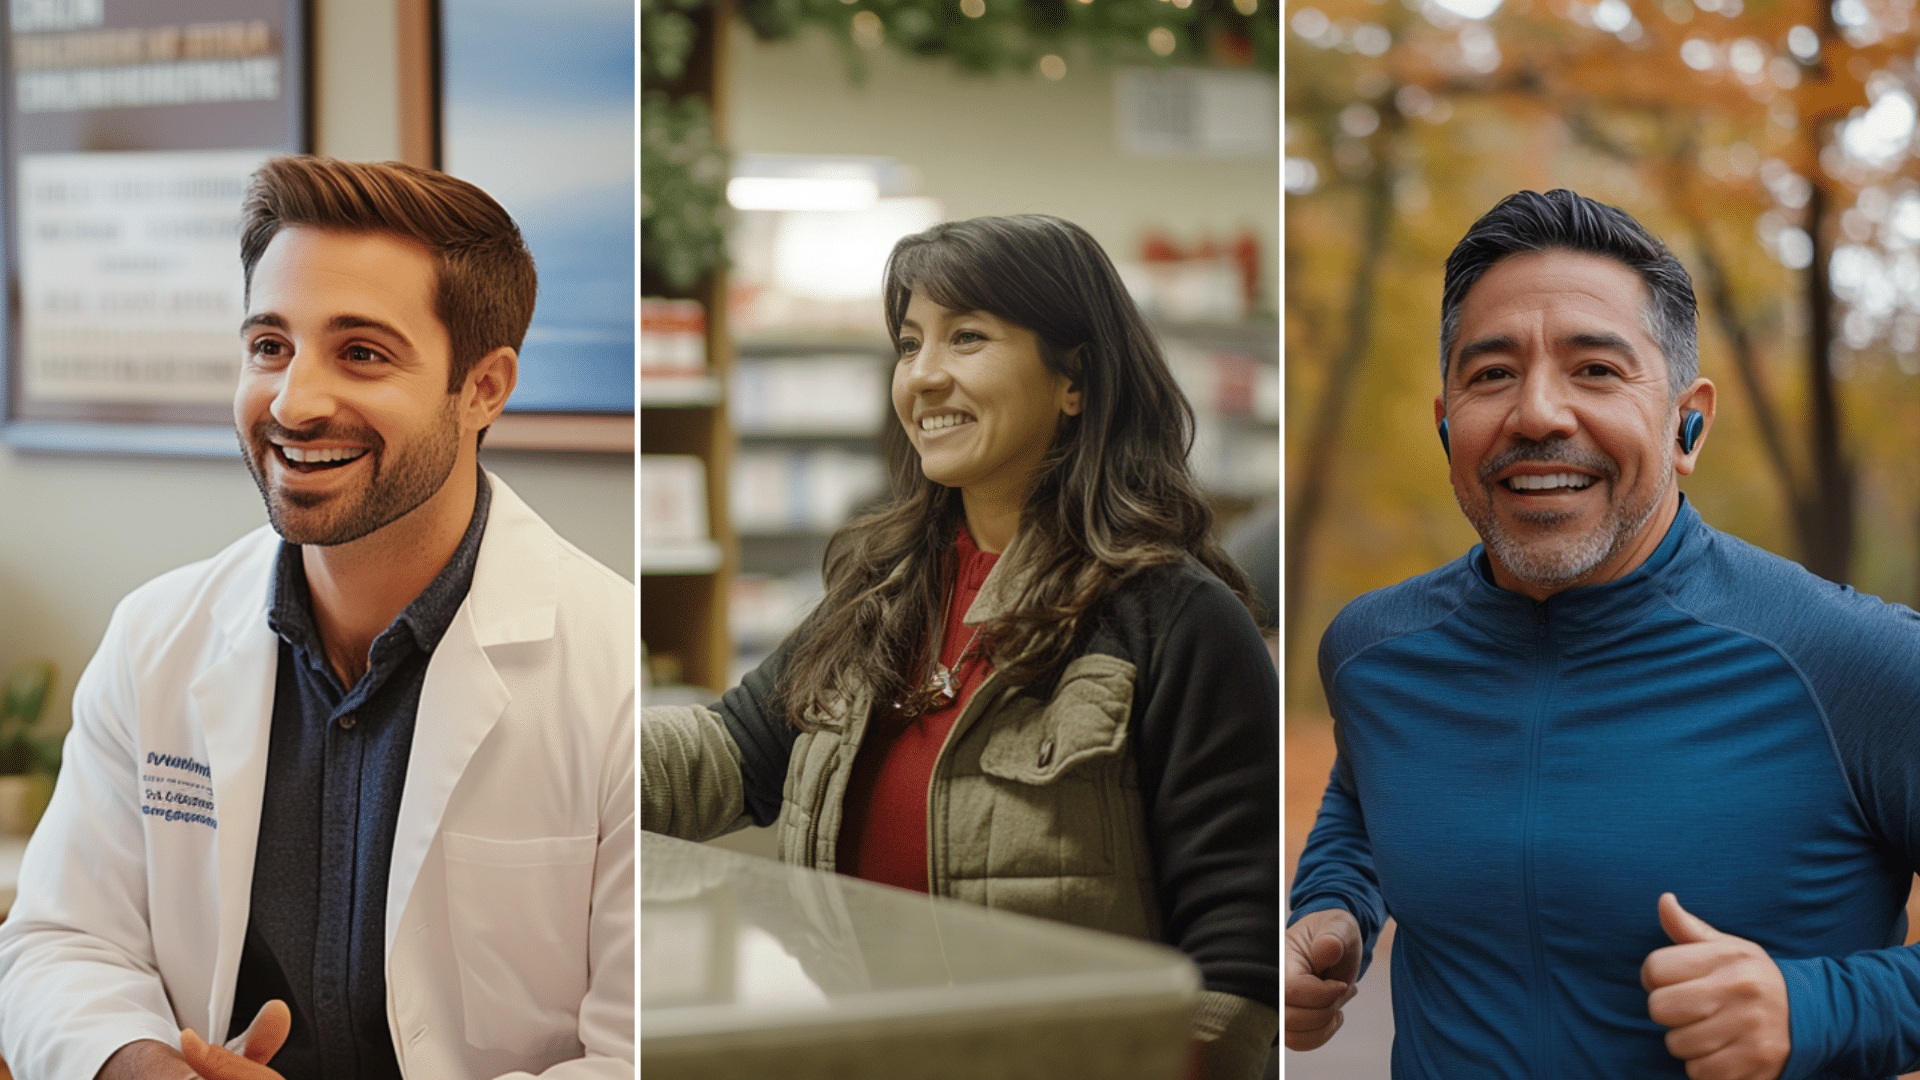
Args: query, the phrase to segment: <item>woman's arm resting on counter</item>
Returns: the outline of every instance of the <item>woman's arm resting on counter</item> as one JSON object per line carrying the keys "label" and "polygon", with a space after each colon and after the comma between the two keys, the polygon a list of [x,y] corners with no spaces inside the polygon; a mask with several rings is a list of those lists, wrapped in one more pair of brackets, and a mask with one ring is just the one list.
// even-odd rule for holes
{"label": "woman's arm resting on counter", "polygon": [[641,710],[642,829],[700,842],[750,824],[746,814],[740,764],[740,750],[718,715],[701,706],[655,706]]}

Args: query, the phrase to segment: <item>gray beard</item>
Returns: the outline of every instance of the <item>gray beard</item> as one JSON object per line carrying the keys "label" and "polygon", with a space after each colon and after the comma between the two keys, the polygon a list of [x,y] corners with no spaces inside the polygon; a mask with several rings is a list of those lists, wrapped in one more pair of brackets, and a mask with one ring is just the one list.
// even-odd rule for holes
{"label": "gray beard", "polygon": [[[1559,442],[1518,446],[1488,461],[1480,470],[1484,499],[1472,506],[1456,492],[1456,501],[1481,537],[1491,557],[1512,576],[1534,589],[1555,593],[1579,581],[1620,554],[1633,542],[1655,513],[1673,482],[1673,447],[1665,446],[1660,465],[1661,483],[1642,505],[1612,499],[1599,526],[1583,535],[1564,539],[1549,535],[1523,541],[1507,532],[1492,508],[1494,486],[1490,476],[1521,460],[1581,466],[1601,472],[1606,482],[1618,483],[1618,470],[1609,459],[1573,450]],[[1548,529],[1563,525],[1577,515],[1562,511],[1517,512],[1519,520]]]}

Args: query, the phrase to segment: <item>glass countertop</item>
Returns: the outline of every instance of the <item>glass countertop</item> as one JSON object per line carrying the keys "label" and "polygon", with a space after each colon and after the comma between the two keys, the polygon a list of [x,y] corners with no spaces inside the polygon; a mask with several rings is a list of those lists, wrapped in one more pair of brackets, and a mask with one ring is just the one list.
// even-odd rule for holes
{"label": "glass countertop", "polygon": [[[1181,953],[1167,947],[880,885],[643,832],[641,840],[641,1033],[645,1067],[669,1072],[670,1060],[748,1059],[765,1050],[784,1078],[809,1074],[798,1048],[841,1047],[828,1075],[856,1077],[858,1049],[889,1047],[881,1074],[892,1077],[947,1075],[1059,1075],[1017,1067],[982,1072],[990,1058],[1019,1059],[1023,1047],[1044,1059],[1078,1045],[1074,1075],[1174,1076],[1184,1050],[1186,1025],[1200,988],[1197,970]],[[965,1071],[941,1072],[937,1047],[958,1038],[966,1045]],[[1085,1054],[1105,1048],[1146,1068],[1135,1074],[1119,1063],[1084,1072]],[[706,1066],[687,1075],[732,1075]],[[901,1061],[902,1052],[922,1060],[919,1068]]]}

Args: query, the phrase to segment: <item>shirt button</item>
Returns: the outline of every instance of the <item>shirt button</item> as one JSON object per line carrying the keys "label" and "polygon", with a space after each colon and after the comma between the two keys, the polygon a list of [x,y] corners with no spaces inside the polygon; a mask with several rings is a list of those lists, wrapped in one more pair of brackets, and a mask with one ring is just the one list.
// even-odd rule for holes
{"label": "shirt button", "polygon": [[352,729],[358,720],[355,714],[350,713],[341,717],[338,724],[344,729]]}

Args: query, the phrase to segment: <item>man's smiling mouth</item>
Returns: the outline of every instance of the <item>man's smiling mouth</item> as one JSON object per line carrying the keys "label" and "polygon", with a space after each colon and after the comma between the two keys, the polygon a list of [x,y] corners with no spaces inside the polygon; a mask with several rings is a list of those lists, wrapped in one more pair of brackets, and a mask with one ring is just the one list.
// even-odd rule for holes
{"label": "man's smiling mouth", "polygon": [[305,449],[273,443],[277,455],[286,466],[295,471],[304,473],[329,470],[341,467],[358,459],[368,453],[368,448],[362,447],[349,448]]}
{"label": "man's smiling mouth", "polygon": [[1596,482],[1598,478],[1590,475],[1574,473],[1556,473],[1541,475],[1515,475],[1500,482],[1509,490],[1521,493],[1567,490],[1577,491],[1583,490]]}

